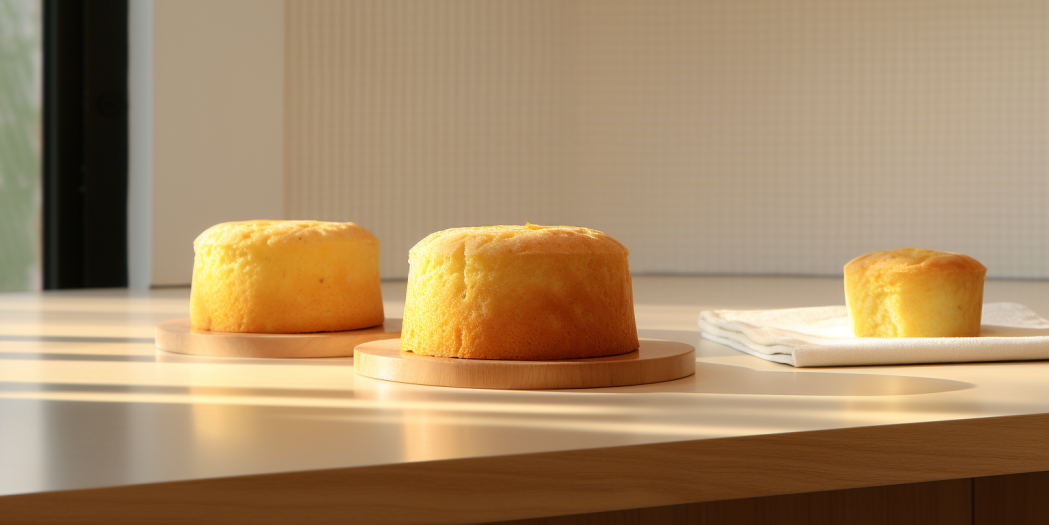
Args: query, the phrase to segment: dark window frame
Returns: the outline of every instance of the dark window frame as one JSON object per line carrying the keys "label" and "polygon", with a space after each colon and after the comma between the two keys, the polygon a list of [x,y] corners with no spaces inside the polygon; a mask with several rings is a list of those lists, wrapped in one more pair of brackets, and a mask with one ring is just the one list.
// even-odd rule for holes
{"label": "dark window frame", "polygon": [[42,157],[43,235],[43,289],[124,287],[128,285],[127,226],[128,173],[128,0],[43,0],[43,153]]}

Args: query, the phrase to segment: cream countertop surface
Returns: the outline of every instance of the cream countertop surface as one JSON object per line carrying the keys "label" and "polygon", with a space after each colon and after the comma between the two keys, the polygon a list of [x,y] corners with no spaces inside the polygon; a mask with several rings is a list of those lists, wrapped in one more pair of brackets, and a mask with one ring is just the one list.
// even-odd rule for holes
{"label": "cream countertop surface", "polygon": [[[685,342],[697,347],[697,375],[680,380],[644,386],[568,391],[484,391],[396,384],[354,376],[351,358],[299,360],[222,359],[167,354],[154,349],[152,336],[156,323],[188,315],[188,288],[149,291],[97,290],[0,295],[0,495],[207,478],[595,448],[984,417],[1049,413],[1049,362],[1029,362],[820,369],[798,369],[753,358],[700,338],[696,321],[700,310],[801,307],[843,303],[842,281],[836,278],[710,277],[634,277],[635,301],[640,336]],[[1045,316],[1049,309],[1049,282],[988,281],[984,300],[1020,302]],[[404,282],[383,283],[387,318],[399,318],[403,309]]]}

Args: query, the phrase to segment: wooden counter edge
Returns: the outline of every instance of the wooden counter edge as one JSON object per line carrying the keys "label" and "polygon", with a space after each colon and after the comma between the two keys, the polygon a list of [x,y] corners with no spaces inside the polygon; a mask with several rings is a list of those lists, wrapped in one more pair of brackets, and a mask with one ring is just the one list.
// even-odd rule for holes
{"label": "wooden counter edge", "polygon": [[476,523],[753,497],[1041,471],[1049,470],[1049,414],[1039,414],[764,435],[532,454],[235,477],[8,496],[0,499],[0,514],[7,523],[281,523],[294,522],[321,523]]}

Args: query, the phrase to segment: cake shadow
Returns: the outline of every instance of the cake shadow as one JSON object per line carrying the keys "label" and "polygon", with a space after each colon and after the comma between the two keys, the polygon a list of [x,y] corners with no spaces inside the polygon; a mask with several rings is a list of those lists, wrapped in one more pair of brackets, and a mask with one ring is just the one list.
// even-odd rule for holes
{"label": "cake shadow", "polygon": [[894,375],[789,371],[764,371],[729,365],[704,363],[697,362],[695,375],[672,381],[624,387],[576,390],[576,392],[599,393],[688,393],[741,395],[820,396],[841,397],[848,396],[890,396],[931,394],[969,389],[976,385],[966,382],[943,379]]}

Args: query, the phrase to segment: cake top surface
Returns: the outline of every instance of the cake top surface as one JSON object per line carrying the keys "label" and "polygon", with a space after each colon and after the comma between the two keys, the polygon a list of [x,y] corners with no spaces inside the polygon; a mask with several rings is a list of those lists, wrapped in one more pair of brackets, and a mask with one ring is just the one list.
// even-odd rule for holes
{"label": "cake top surface", "polygon": [[418,242],[409,252],[410,259],[419,255],[446,256],[462,253],[468,256],[496,256],[506,254],[629,254],[627,248],[613,238],[599,231],[583,227],[563,226],[540,226],[529,223],[525,225],[505,225],[478,227],[456,228],[435,232]]}
{"label": "cake top surface", "polygon": [[231,246],[236,245],[258,245],[262,244],[275,245],[296,242],[327,242],[341,240],[378,242],[377,238],[365,229],[351,222],[340,223],[305,220],[254,220],[249,221],[221,223],[209,228],[199,235],[194,242],[194,248],[204,245]]}
{"label": "cake top surface", "polygon": [[866,254],[856,258],[845,265],[845,272],[867,272],[872,271],[902,273],[912,273],[932,271],[951,271],[981,273],[986,273],[986,267],[971,257],[962,254],[922,249],[904,248]]}

